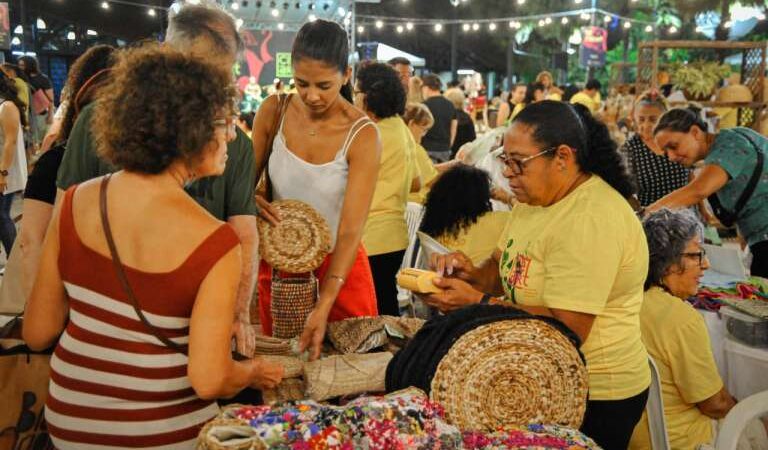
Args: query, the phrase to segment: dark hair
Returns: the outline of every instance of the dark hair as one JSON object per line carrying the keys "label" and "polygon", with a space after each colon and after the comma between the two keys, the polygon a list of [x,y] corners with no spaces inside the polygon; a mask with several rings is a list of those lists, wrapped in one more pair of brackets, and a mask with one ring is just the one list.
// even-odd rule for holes
{"label": "dark hair", "polygon": [[392,66],[401,65],[411,66],[411,61],[404,57],[394,57],[386,63]]}
{"label": "dark hair", "polygon": [[94,112],[92,127],[99,154],[115,166],[138,173],[159,174],[177,160],[195,164],[200,160],[207,145],[214,139],[215,127],[213,122],[221,111],[233,108],[234,90],[230,73],[168,46],[147,45],[122,52],[112,71],[112,81],[102,88]]}
{"label": "dark hair", "polygon": [[27,125],[26,108],[18,96],[18,89],[14,81],[5,74],[4,72],[0,71],[0,97],[8,101],[10,101],[18,108],[20,116],[20,122],[23,127]]}
{"label": "dark hair", "polygon": [[569,102],[572,97],[581,90],[575,85],[571,84],[565,87],[562,97],[562,101],[567,102]]}
{"label": "dark hair", "polygon": [[[302,59],[310,59],[319,61],[335,67],[344,75],[348,69],[349,47],[347,34],[341,26],[335,22],[318,19],[303,25],[297,34],[292,47],[291,55],[293,64]],[[348,102],[353,102],[351,81],[341,87],[341,94]]]}
{"label": "dark hair", "polygon": [[18,62],[24,61],[25,65],[25,72],[28,76],[39,72],[39,65],[38,61],[35,57],[26,55],[18,58]]}
{"label": "dark hair", "polygon": [[357,89],[365,95],[365,109],[371,112],[378,118],[383,119],[404,114],[406,99],[406,94],[397,72],[390,65],[379,63],[366,63],[360,65],[357,75]]}
{"label": "dark hair", "polygon": [[[178,12],[169,16],[168,25],[166,32],[166,41],[180,50],[185,50],[195,41],[202,37],[206,37],[211,40],[217,50],[228,53],[238,53],[244,49],[244,43],[237,29],[235,18],[225,10],[214,3],[206,2],[200,4],[184,4]],[[230,35],[232,42],[221,33],[226,30]]]}
{"label": "dark hair", "polygon": [[528,85],[525,97],[523,103],[526,105],[533,103],[535,99],[535,90],[545,91],[545,88],[542,82],[533,82]]}
{"label": "dark hair", "polygon": [[442,81],[437,75],[433,74],[429,74],[422,77],[423,85],[435,91],[441,91],[442,87]]}
{"label": "dark hair", "polygon": [[588,90],[600,90],[602,86],[599,80],[595,79],[590,79],[586,84],[585,89]]}
{"label": "dark hair", "polygon": [[249,129],[253,129],[253,124],[255,117],[255,111],[252,111],[248,112],[241,112],[239,115],[239,119],[247,125]]}
{"label": "dark hair", "polygon": [[67,92],[66,100],[68,104],[57,139],[57,143],[66,143],[77,117],[82,108],[95,99],[96,91],[110,78],[104,70],[110,68],[114,63],[113,54],[116,48],[106,45],[96,45],[88,50],[75,61],[70,70],[66,84]]}
{"label": "dark hair", "polygon": [[459,164],[442,174],[435,182],[427,196],[424,215],[420,227],[421,231],[435,238],[442,236],[456,237],[463,230],[476,223],[479,217],[492,210],[491,201],[491,183],[488,173],[475,167]]}
{"label": "dark hair", "polygon": [[[528,105],[514,118],[513,123],[520,123],[531,126],[533,139],[545,149],[563,144],[575,149],[576,160],[582,172],[598,175],[624,197],[628,198],[636,193],[636,187],[628,171],[624,159],[617,149],[617,144],[611,139],[609,131],[605,124],[595,119],[586,107],[562,102],[546,100]],[[551,155],[544,155],[552,159]]]}
{"label": "dark hair", "polygon": [[664,130],[670,130],[675,132],[688,133],[692,126],[696,126],[706,133],[709,127],[705,121],[701,117],[701,109],[694,105],[690,105],[685,108],[678,108],[672,109],[663,114],[658,123],[654,129],[654,135]]}
{"label": "dark hair", "polygon": [[698,220],[690,210],[682,210],[674,211],[664,208],[647,216],[643,221],[643,225],[649,249],[649,261],[648,272],[644,287],[646,291],[654,286],[663,286],[663,278],[674,265],[681,263],[683,253],[688,242],[701,233],[701,226]]}

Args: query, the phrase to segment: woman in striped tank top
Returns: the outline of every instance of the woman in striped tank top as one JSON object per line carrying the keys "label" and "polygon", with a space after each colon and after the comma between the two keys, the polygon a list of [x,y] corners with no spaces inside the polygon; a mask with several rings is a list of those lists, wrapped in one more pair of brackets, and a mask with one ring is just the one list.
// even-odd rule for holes
{"label": "woman in striped tank top", "polygon": [[218,413],[215,398],[232,396],[247,386],[270,387],[279,382],[283,369],[258,360],[232,361],[230,346],[241,259],[239,240],[230,226],[215,219],[184,192],[184,185],[194,178],[221,175],[226,165],[226,142],[235,135],[231,109],[233,94],[229,73],[166,47],[150,46],[125,52],[113,71],[113,83],[103,89],[92,124],[102,157],[123,170],[111,176],[106,196],[110,227],[130,285],[145,319],[175,344],[188,345],[187,355],[165,345],[136,314],[133,304],[119,280],[106,242],[99,206],[102,177],[70,188],[56,211],[45,243],[39,274],[26,310],[23,335],[31,349],[44,349],[58,341],[51,363],[51,379],[45,414],[51,436],[58,449],[134,448],[192,449],[200,427]]}

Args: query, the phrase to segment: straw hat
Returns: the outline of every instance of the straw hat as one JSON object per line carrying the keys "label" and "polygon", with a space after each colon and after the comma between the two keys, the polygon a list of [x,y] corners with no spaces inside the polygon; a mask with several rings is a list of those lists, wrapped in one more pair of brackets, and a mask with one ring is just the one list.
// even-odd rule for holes
{"label": "straw hat", "polygon": [[309,205],[297,200],[281,200],[273,202],[272,206],[276,209],[281,219],[276,227],[259,217],[260,252],[265,261],[275,269],[290,273],[307,273],[319,267],[331,249],[331,237],[329,228],[323,217]]}
{"label": "straw hat", "polygon": [[726,86],[718,90],[716,97],[718,101],[725,102],[751,102],[753,99],[753,95],[749,87],[739,84],[734,84],[732,85]]}
{"label": "straw hat", "polygon": [[444,406],[448,422],[462,429],[485,431],[492,431],[504,426],[542,423],[563,425],[578,429],[582,422],[586,407],[588,388],[586,367],[574,345],[556,328],[539,319],[517,319],[500,321],[481,326],[463,335],[440,362],[431,384],[431,398]]}

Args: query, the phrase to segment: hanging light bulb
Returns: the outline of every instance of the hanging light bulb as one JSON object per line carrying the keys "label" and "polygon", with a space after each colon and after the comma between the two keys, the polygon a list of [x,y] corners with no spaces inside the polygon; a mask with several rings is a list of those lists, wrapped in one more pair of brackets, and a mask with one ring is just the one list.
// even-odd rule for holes
{"label": "hanging light bulb", "polygon": [[497,25],[494,23],[490,23],[489,26],[489,30],[491,31],[495,31],[497,29]]}
{"label": "hanging light bulb", "polygon": [[584,1],[582,0],[574,0],[574,3],[576,4],[580,4]]}
{"label": "hanging light bulb", "polygon": [[101,4],[102,9],[104,9],[106,10],[110,9],[110,5],[107,1],[103,1]]}
{"label": "hanging light bulb", "polygon": [[282,31],[285,27],[284,23],[280,22],[282,23],[278,23],[277,28],[278,26],[278,29]]}
{"label": "hanging light bulb", "polygon": [[156,16],[156,12],[154,8],[150,8],[148,11],[148,15],[152,17],[154,17]]}
{"label": "hanging light bulb", "polygon": [[544,21],[547,25],[552,23],[553,21],[551,17],[547,17]]}
{"label": "hanging light bulb", "polygon": [[645,32],[649,33],[653,31],[653,26],[651,25],[647,25],[644,30],[645,30]]}
{"label": "hanging light bulb", "polygon": [[310,14],[308,17],[308,21],[311,22],[313,22],[317,20],[317,16],[314,14]]}
{"label": "hanging light bulb", "polygon": [[383,28],[384,24],[383,25],[383,21],[379,20],[378,19],[375,23],[376,28],[379,29]]}
{"label": "hanging light bulb", "polygon": [[437,23],[436,25],[435,23],[434,30],[437,32],[441,32],[443,28],[443,25],[441,23]]}
{"label": "hanging light bulb", "polygon": [[624,28],[627,29],[631,28],[631,22],[629,21],[625,21],[623,25]]}
{"label": "hanging light bulb", "polygon": [[406,29],[409,31],[413,30],[414,26],[413,23],[409,22],[407,23],[406,24]]}
{"label": "hanging light bulb", "polygon": [[72,41],[76,40],[76,35],[74,31],[69,31],[66,36],[68,40]]}
{"label": "hanging light bulb", "polygon": [[14,34],[21,35],[19,34],[23,34],[23,29],[22,25],[17,25],[14,29]]}
{"label": "hanging light bulb", "polygon": [[582,13],[580,16],[581,19],[584,20],[590,20],[591,17],[590,16],[588,13]]}
{"label": "hanging light bulb", "polygon": [[611,16],[606,16],[604,17],[604,21],[605,23],[609,23],[613,20]]}
{"label": "hanging light bulb", "polygon": [[525,1],[527,0],[517,0],[517,4],[520,5],[526,4],[525,3]]}
{"label": "hanging light bulb", "polygon": [[474,23],[472,26],[472,30],[475,31],[479,30],[480,29],[480,25],[478,23]]}
{"label": "hanging light bulb", "polygon": [[462,26],[462,30],[466,32],[467,31],[469,31],[471,27],[470,24],[466,23],[465,22]]}
{"label": "hanging light bulb", "polygon": [[404,29],[405,28],[401,25],[398,25],[396,28],[397,33],[403,33]]}
{"label": "hanging light bulb", "polygon": [[673,26],[669,28],[669,33],[674,34],[678,32],[678,31],[677,27]]}
{"label": "hanging light bulb", "polygon": [[569,23],[569,19],[567,17],[563,17],[561,20],[561,22],[564,26],[565,25]]}
{"label": "hanging light bulb", "polygon": [[279,17],[280,13],[280,12],[277,8],[273,8],[272,10],[271,8],[271,15],[276,18]]}
{"label": "hanging light bulb", "polygon": [[365,30],[364,26],[361,25],[357,27],[357,32],[360,34],[364,33]]}
{"label": "hanging light bulb", "polygon": [[43,30],[47,28],[47,26],[45,22],[42,18],[38,18],[36,21],[36,27],[41,30]]}

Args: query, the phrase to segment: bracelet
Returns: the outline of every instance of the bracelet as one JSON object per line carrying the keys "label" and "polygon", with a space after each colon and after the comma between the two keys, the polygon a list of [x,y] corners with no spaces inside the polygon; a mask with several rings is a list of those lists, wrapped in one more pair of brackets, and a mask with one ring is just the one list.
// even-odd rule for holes
{"label": "bracelet", "polygon": [[340,284],[342,284],[342,286],[345,282],[345,278],[340,276],[334,275],[329,275],[325,278],[330,279],[335,279],[339,280]]}

